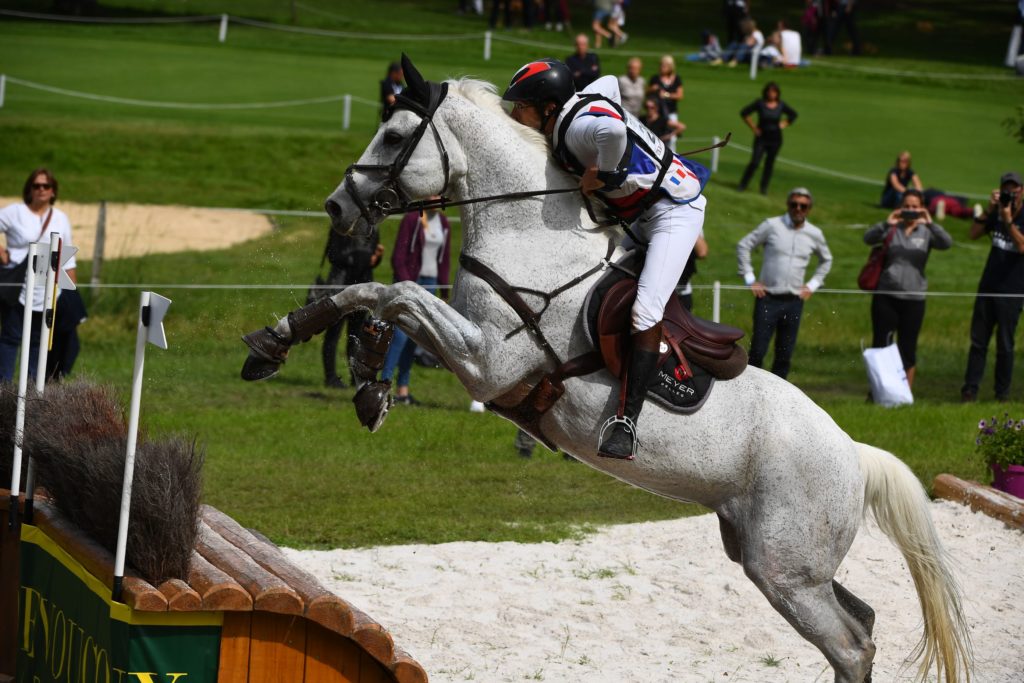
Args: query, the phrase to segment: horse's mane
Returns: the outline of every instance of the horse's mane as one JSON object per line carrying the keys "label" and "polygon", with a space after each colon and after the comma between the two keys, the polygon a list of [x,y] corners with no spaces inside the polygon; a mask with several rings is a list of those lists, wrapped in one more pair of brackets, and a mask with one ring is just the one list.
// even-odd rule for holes
{"label": "horse's mane", "polygon": [[504,121],[519,135],[538,150],[547,153],[548,147],[545,137],[539,132],[517,123],[505,113],[495,87],[492,83],[468,77],[448,80],[450,91],[459,95],[481,108],[501,115],[500,120]]}

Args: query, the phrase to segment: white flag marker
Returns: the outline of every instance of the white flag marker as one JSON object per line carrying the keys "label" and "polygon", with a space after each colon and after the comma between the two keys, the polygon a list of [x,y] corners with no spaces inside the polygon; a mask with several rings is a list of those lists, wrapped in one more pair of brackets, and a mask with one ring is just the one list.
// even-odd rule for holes
{"label": "white flag marker", "polygon": [[168,348],[162,321],[171,303],[169,299],[148,291],[142,291],[140,298],[140,303],[127,440],[126,456],[123,481],[112,593],[112,597],[116,602],[121,600],[134,465],[141,399],[145,351],[147,341],[163,349]]}

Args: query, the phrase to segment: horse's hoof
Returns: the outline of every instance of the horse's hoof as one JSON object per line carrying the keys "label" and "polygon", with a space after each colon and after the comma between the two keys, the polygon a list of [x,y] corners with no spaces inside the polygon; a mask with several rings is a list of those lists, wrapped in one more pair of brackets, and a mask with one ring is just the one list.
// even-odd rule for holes
{"label": "horse's hoof", "polygon": [[362,425],[368,428],[372,434],[380,428],[390,408],[393,404],[393,400],[390,394],[390,382],[379,382],[375,381],[363,384],[353,398],[357,417]]}
{"label": "horse's hoof", "polygon": [[268,379],[276,375],[282,363],[261,358],[252,353],[249,354],[243,365],[241,373],[241,378],[246,381],[256,381]]}

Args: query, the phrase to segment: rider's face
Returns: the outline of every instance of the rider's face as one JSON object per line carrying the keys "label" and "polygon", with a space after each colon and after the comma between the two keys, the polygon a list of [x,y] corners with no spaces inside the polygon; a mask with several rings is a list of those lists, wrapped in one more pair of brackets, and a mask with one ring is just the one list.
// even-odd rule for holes
{"label": "rider's face", "polygon": [[510,114],[512,118],[519,123],[535,130],[540,130],[542,118],[538,106],[524,102],[516,102]]}

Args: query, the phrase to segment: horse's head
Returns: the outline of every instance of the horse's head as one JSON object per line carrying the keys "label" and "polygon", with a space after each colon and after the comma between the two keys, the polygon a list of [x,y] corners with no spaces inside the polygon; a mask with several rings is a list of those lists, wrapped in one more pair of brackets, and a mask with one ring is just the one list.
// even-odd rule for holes
{"label": "horse's head", "polygon": [[453,171],[442,133],[448,131],[442,121],[434,119],[447,94],[448,84],[425,81],[407,56],[402,54],[402,66],[408,86],[397,98],[395,106],[385,117],[375,136],[357,163],[347,168],[344,180],[325,202],[325,209],[331,218],[333,229],[343,234],[368,234],[372,227],[388,215],[404,212],[408,202],[434,195],[443,195],[450,185]]}

